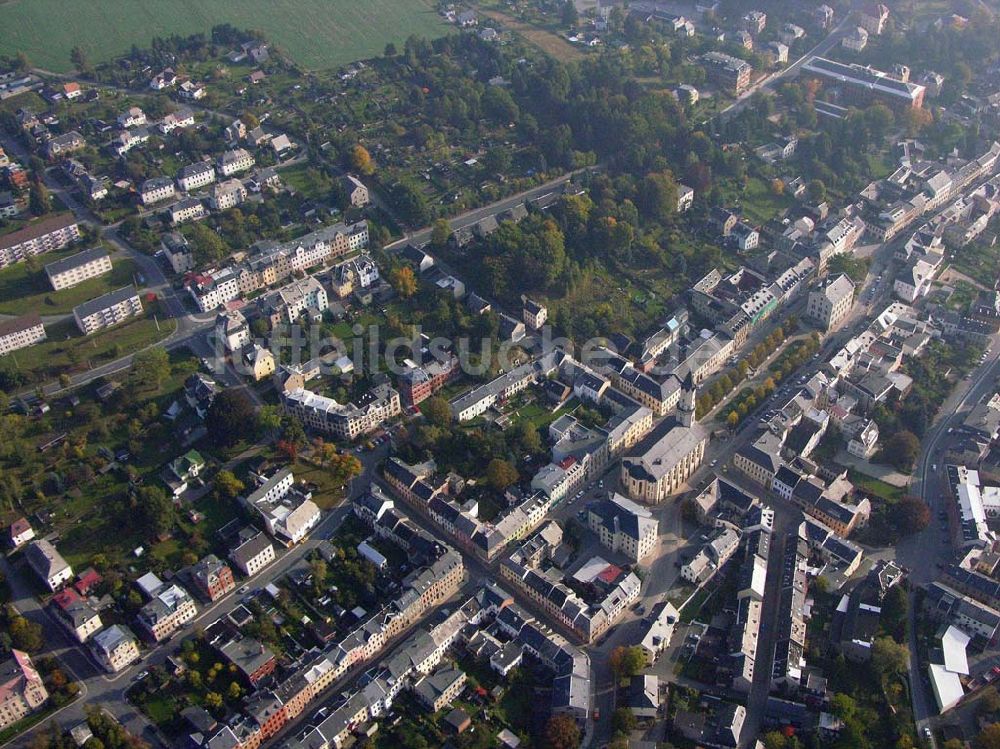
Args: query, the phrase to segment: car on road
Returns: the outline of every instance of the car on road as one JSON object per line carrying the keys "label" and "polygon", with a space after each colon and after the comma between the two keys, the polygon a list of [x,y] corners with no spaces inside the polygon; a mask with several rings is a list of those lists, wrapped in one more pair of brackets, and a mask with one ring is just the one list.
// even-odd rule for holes
{"label": "car on road", "polygon": [[249,590],[249,586],[245,585],[243,586],[237,590],[237,594],[240,595],[244,594]]}
{"label": "car on road", "polygon": [[135,676],[135,681],[140,681],[144,679],[149,676],[148,670],[144,670],[140,672]]}
{"label": "car on road", "polygon": [[924,726],[922,732],[923,736],[927,738],[931,738],[931,731],[929,727],[928,726]]}

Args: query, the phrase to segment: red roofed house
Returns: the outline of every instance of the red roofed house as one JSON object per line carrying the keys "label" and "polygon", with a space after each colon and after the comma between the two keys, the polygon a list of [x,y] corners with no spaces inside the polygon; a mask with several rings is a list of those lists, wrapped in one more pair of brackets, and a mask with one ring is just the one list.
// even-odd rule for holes
{"label": "red roofed house", "polygon": [[78,98],[82,95],[82,90],[80,84],[74,81],[63,84],[63,93],[66,99],[71,100]]}
{"label": "red roofed house", "polygon": [[596,578],[600,580],[606,584],[611,585],[623,574],[623,570],[615,565],[610,563]]}
{"label": "red roofed house", "polygon": [[88,568],[80,574],[73,586],[81,596],[89,595],[93,588],[101,582],[103,578],[92,568]]}
{"label": "red roofed house", "polygon": [[27,519],[22,517],[12,523],[9,529],[9,542],[11,547],[16,549],[36,537],[33,529]]}

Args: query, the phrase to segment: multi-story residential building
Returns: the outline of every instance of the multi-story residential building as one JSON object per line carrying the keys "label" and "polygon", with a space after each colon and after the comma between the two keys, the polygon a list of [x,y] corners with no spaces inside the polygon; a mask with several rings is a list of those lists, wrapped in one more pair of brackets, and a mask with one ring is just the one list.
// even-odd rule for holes
{"label": "multi-story residential building", "polygon": [[702,60],[706,63],[706,71],[710,80],[723,87],[732,95],[738,95],[749,86],[752,73],[752,68],[749,63],[733,56],[717,52],[709,52],[702,56]]}
{"label": "multi-story residential building", "polygon": [[293,475],[291,469],[285,468],[268,478],[261,481],[255,490],[240,499],[242,505],[252,512],[259,513],[269,534],[286,546],[291,546],[304,540],[310,531],[317,526],[321,518],[321,513],[317,505],[311,500],[311,493],[299,491],[293,484]]}
{"label": "multi-story residential building", "polygon": [[215,168],[210,161],[203,161],[187,165],[179,170],[177,176],[177,183],[181,190],[186,192],[206,186],[215,182],[216,178]]}
{"label": "multi-story residential building", "polygon": [[193,252],[187,239],[178,232],[168,232],[161,237],[161,247],[163,255],[170,265],[174,273],[180,274],[192,270],[194,266]]}
{"label": "multi-story residential building", "polygon": [[199,220],[205,217],[207,213],[201,200],[192,197],[188,197],[180,200],[170,206],[168,212],[171,223],[176,226],[191,221]]}
{"label": "multi-story residential building", "polygon": [[112,265],[109,253],[102,247],[96,247],[45,265],[45,272],[53,289],[57,291],[72,287],[84,281],[111,271]]}
{"label": "multi-story residential building", "polygon": [[212,209],[218,211],[222,211],[236,206],[242,203],[246,200],[248,193],[242,182],[238,179],[234,178],[218,184],[213,187],[210,191],[209,198],[209,204]]}
{"label": "multi-story residential building", "polygon": [[78,642],[83,643],[92,635],[99,631],[103,625],[98,612],[87,599],[83,597],[71,586],[58,592],[52,597],[50,609],[56,618]]}
{"label": "multi-story residential building", "polygon": [[229,566],[224,562],[214,555],[208,555],[191,568],[191,580],[196,590],[205,598],[213,603],[235,589],[235,579]]}
{"label": "multi-story residential building", "polygon": [[186,590],[175,584],[165,584],[152,576],[158,586],[149,590],[150,601],[139,610],[137,617],[138,623],[154,642],[161,642],[169,637],[185,624],[195,618],[197,611],[193,600]]}
{"label": "multi-story residential building", "polygon": [[770,489],[777,471],[783,466],[780,455],[781,443],[771,432],[765,432],[752,443],[737,450],[733,457],[734,466],[753,480],[764,487]]}
{"label": "multi-story residential building", "polygon": [[80,238],[79,228],[76,220],[71,213],[64,213],[33,222],[23,229],[0,236],[0,268],[23,260],[28,257],[63,248]]}
{"label": "multi-story residential building", "polygon": [[276,559],[274,548],[267,536],[263,533],[246,527],[240,534],[238,542],[230,552],[230,558],[241,572],[248,577],[252,577],[269,564]]}
{"label": "multi-story residential building", "polygon": [[353,403],[342,404],[330,397],[320,395],[304,389],[297,389],[285,394],[284,404],[285,410],[301,419],[304,425],[315,430],[349,441],[375,430],[385,422],[401,413],[399,392],[385,384],[377,386]]}
{"label": "multi-story residential building", "polygon": [[128,629],[123,626],[115,624],[96,634],[91,641],[90,646],[91,651],[102,666],[112,674],[120,672],[139,659],[140,655],[136,638]]}
{"label": "multi-story residential building", "polygon": [[0,356],[45,341],[47,336],[40,316],[36,313],[31,313],[20,317],[0,321]]}
{"label": "multi-story residential building", "polygon": [[501,375],[492,381],[473,390],[451,401],[452,416],[459,422],[471,420],[481,415],[494,405],[502,402],[525,389],[532,383],[554,371],[556,365],[555,356],[547,354],[540,359],[519,366]]}
{"label": "multi-story residential building", "polygon": [[237,274],[233,268],[227,267],[195,278],[189,283],[188,288],[198,307],[203,312],[212,311],[224,306],[229,302],[240,297],[240,289]]}
{"label": "multi-story residential building", "polygon": [[548,318],[548,312],[547,307],[538,303],[527,297],[523,297],[523,304],[522,315],[524,324],[533,331],[538,331],[544,326]]}
{"label": "multi-story residential building", "polygon": [[448,354],[447,358],[431,358],[430,361],[420,366],[410,362],[406,369],[399,377],[399,385],[402,398],[409,405],[416,405],[429,397],[461,374],[460,362],[457,357]]}
{"label": "multi-story residential building", "polygon": [[451,704],[460,695],[466,684],[467,680],[466,674],[459,669],[452,667],[442,667],[414,684],[413,691],[419,701],[431,712],[436,712]]}
{"label": "multi-story residential building", "polygon": [[818,57],[813,57],[803,65],[803,73],[838,87],[850,101],[859,105],[867,106],[873,103],[883,103],[896,110],[921,109],[926,89],[923,85],[911,82],[903,82],[879,70],[857,64],[845,64]]}
{"label": "multi-story residential building", "polygon": [[134,287],[127,286],[79,305],[73,309],[74,318],[79,329],[83,334],[88,335],[101,329],[115,325],[143,313],[141,301]]}
{"label": "multi-story residential building", "polygon": [[253,157],[249,152],[242,148],[226,151],[218,158],[218,173],[225,177],[229,177],[235,174],[249,170],[254,166],[255,162]]}
{"label": "multi-story residential building", "polygon": [[140,187],[139,193],[141,202],[146,206],[172,198],[176,195],[176,191],[174,181],[167,177],[155,177],[146,180]]}
{"label": "multi-story residential building", "polygon": [[1000,611],[993,607],[968,596],[941,582],[932,582],[926,588],[923,603],[923,610],[933,621],[949,623],[959,628],[982,643],[994,644],[1000,627]]}
{"label": "multi-story residential building", "polygon": [[343,188],[349,202],[352,206],[360,208],[370,204],[370,197],[368,188],[355,176],[348,174],[343,178],[342,182]]}
{"label": "multi-story residential building", "polygon": [[215,331],[216,339],[224,343],[227,352],[239,352],[251,342],[251,332],[244,315],[239,309],[227,312],[220,313],[216,320]]}
{"label": "multi-story residential building", "polygon": [[9,655],[0,664],[0,729],[4,729],[21,720],[40,708],[48,699],[48,693],[40,676],[27,653],[13,648]]}
{"label": "multi-story residential building", "polygon": [[835,278],[829,279],[821,286],[811,291],[808,298],[807,311],[807,316],[818,323],[824,331],[829,331],[837,327],[842,320],[847,316],[853,304],[855,287],[846,274],[841,274]]}
{"label": "multi-story residential building", "polygon": [[25,557],[31,569],[45,584],[52,591],[56,591],[73,578],[73,571],[71,567],[59,553],[51,542],[45,539],[40,539],[32,542],[25,548]]}
{"label": "multi-story residential building", "polygon": [[290,324],[298,322],[303,315],[322,314],[329,307],[327,292],[324,286],[313,276],[301,280],[297,280],[273,292],[262,300],[261,306],[270,319],[272,327],[284,322]]}
{"label": "multi-story residential building", "polygon": [[218,653],[242,675],[252,685],[256,686],[265,678],[274,672],[277,666],[277,660],[273,652],[259,641],[249,637],[230,638],[215,648]]}
{"label": "multi-story residential building", "polygon": [[634,562],[639,562],[655,548],[658,534],[658,522],[648,510],[639,506],[622,496],[614,494],[607,499],[596,502],[589,506],[587,511],[588,527],[597,534],[602,544],[614,552],[623,554]]}

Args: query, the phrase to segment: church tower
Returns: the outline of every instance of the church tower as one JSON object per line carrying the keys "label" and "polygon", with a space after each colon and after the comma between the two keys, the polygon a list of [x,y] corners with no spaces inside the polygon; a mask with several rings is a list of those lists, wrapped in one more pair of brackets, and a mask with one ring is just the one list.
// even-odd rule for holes
{"label": "church tower", "polygon": [[683,426],[689,428],[693,426],[696,408],[696,387],[694,382],[692,373],[690,371],[683,383],[678,405],[678,420]]}

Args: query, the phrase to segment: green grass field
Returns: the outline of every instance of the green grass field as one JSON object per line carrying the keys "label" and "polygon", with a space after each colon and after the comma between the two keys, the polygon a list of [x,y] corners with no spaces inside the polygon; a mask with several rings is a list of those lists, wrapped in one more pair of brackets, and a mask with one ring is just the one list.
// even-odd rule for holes
{"label": "green grass field", "polygon": [[390,40],[399,46],[411,34],[432,38],[444,34],[448,28],[435,12],[431,0],[368,0],[362,3],[351,0],[88,0],[84,3],[61,0],[10,0],[0,3],[0,54],[13,55],[22,50],[34,66],[61,72],[70,70],[69,52],[78,44],[86,51],[91,62],[102,62],[127,52],[133,44],[146,48],[153,36],[208,34],[213,25],[227,22],[239,28],[259,30],[301,65],[313,69],[333,68],[359,59],[380,55]]}
{"label": "green grass field", "polygon": [[[30,271],[24,263],[19,263],[0,271],[0,314],[24,314],[25,310],[35,311],[42,315],[53,315],[73,312],[73,308],[85,301],[133,283],[134,263],[129,259],[114,260],[111,272],[85,281],[73,287],[56,292],[52,290],[44,270]],[[40,262],[49,263],[57,258],[43,255]],[[78,247],[69,252],[59,254],[65,256],[80,252]]]}

